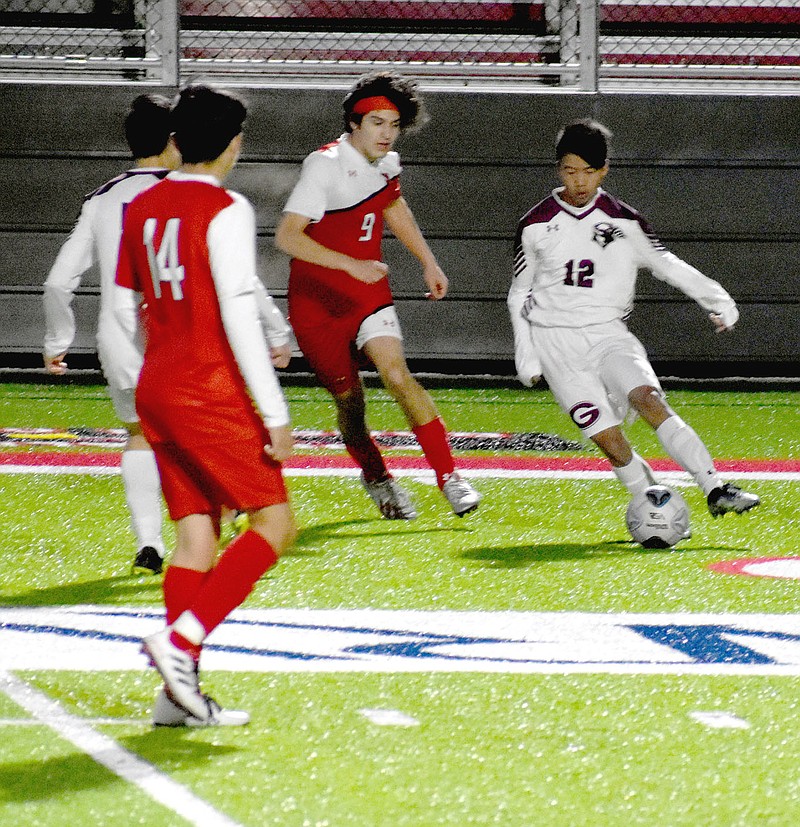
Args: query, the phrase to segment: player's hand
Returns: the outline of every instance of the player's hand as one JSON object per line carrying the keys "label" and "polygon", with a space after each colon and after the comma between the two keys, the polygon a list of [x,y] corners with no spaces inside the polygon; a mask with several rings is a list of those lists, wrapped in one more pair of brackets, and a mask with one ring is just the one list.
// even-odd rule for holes
{"label": "player's hand", "polygon": [[388,267],[384,262],[373,260],[366,260],[352,259],[352,262],[347,271],[352,277],[362,282],[370,284],[375,283],[386,277],[388,273]]}
{"label": "player's hand", "polygon": [[449,281],[439,265],[435,263],[426,266],[423,273],[423,277],[429,289],[425,296],[432,300],[438,300],[444,298],[447,293],[449,285]]}
{"label": "player's hand", "polygon": [[66,373],[68,368],[67,364],[64,360],[66,356],[66,352],[53,356],[47,356],[46,354],[43,356],[44,366],[47,373],[55,375],[62,375]]}
{"label": "player's hand", "polygon": [[709,313],[709,318],[714,326],[717,333],[732,331],[739,318],[739,312],[735,304],[731,302],[730,306],[726,307],[718,312]]}
{"label": "player's hand", "polygon": [[264,450],[267,455],[275,461],[281,463],[285,461],[292,455],[293,449],[293,440],[292,431],[290,425],[268,428],[270,439],[270,444],[264,446]]}
{"label": "player's hand", "polygon": [[291,357],[291,348],[288,343],[284,345],[270,347],[270,354],[272,365],[276,368],[280,369],[285,368],[289,365]]}

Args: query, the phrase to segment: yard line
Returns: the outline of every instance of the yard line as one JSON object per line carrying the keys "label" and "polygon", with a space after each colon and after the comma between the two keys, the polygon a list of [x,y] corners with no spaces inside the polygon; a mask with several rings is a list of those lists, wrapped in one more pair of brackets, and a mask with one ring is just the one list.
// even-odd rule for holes
{"label": "yard line", "polygon": [[241,825],[194,795],[189,789],[173,780],[146,761],[127,750],[113,739],[95,730],[84,720],[67,712],[59,703],[9,672],[0,671],[0,690],[37,720],[51,729],[119,777],[135,785],[160,804],[198,827],[241,827]]}

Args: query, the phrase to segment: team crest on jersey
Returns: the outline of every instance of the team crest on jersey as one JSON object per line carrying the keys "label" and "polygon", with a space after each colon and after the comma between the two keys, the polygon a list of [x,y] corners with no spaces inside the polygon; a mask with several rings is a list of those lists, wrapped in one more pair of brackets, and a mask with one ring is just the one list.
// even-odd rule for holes
{"label": "team crest on jersey", "polygon": [[604,249],[616,239],[620,238],[624,238],[624,234],[622,230],[609,223],[603,222],[594,225],[593,240]]}

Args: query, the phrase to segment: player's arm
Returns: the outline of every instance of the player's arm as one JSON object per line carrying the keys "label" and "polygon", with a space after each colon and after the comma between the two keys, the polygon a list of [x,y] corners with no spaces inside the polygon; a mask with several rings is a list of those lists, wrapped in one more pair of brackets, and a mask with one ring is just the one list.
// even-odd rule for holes
{"label": "player's arm", "polygon": [[260,321],[268,343],[272,364],[278,368],[286,368],[291,360],[291,328],[260,279],[256,278],[253,285]]}
{"label": "player's arm", "polygon": [[429,289],[428,298],[437,300],[445,297],[448,289],[448,281],[423,235],[412,212],[405,199],[401,196],[384,209],[383,214],[384,220],[391,231],[420,262],[423,269],[423,277]]}
{"label": "player's arm", "polygon": [[239,196],[233,204],[220,212],[210,223],[207,237],[211,270],[219,301],[223,325],[235,359],[249,392],[270,434],[271,445],[265,446],[265,451],[279,463],[289,458],[292,448],[291,428],[288,407],[271,362],[261,325],[253,286],[256,280],[255,215],[251,204]]}
{"label": "player's arm", "polygon": [[285,211],[276,230],[275,242],[278,249],[297,259],[331,269],[344,271],[357,280],[367,283],[374,283],[386,277],[389,268],[382,262],[356,259],[327,247],[312,239],[305,231],[311,220],[307,216]]}
{"label": "player's arm", "polygon": [[74,340],[76,328],[72,302],[82,276],[93,264],[93,240],[90,221],[90,209],[88,200],[84,205],[75,226],[60,250],[44,284],[43,299],[45,322],[45,334],[43,346],[43,357],[45,369],[51,374],[64,374],[68,368],[64,360],[69,348]]}
{"label": "player's arm", "polygon": [[642,256],[642,265],[650,269],[654,276],[665,282],[670,284],[694,300],[707,312],[716,332],[724,332],[732,330],[739,318],[739,312],[735,302],[730,295],[720,284],[664,248],[662,244],[651,234],[640,227],[634,237]]}
{"label": "player's arm", "polygon": [[523,308],[531,293],[536,272],[524,249],[519,231],[515,243],[514,272],[507,298],[507,304],[512,325],[514,339],[515,365],[519,381],[527,387],[531,387],[541,379],[542,370],[540,360],[532,344],[530,323],[523,315]]}

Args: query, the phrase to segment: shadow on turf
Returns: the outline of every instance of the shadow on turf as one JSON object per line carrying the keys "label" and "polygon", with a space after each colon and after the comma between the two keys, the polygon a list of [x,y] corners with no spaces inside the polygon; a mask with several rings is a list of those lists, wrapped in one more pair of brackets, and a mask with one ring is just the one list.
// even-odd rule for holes
{"label": "shadow on turf", "polygon": [[[38,759],[0,764],[0,802],[25,802],[42,801],[91,790],[96,790],[109,785],[119,783],[119,778],[85,754],[72,754],[43,760]],[[158,738],[158,761],[163,762],[174,760],[182,765],[205,764],[215,757],[237,751],[236,747],[216,744],[203,740],[194,740],[182,737],[188,730],[170,728],[167,732],[157,728],[140,735],[116,739],[120,745],[147,761]]]}
{"label": "shadow on turf", "polygon": [[[437,526],[426,528],[401,528],[409,524],[404,521],[387,521],[377,517],[373,519],[364,518],[317,524],[300,530],[298,537],[293,547],[285,553],[285,557],[298,556],[315,556],[321,554],[318,545],[328,539],[367,539],[384,536],[396,536],[406,534],[416,535],[443,532],[451,533],[462,526],[448,527]],[[370,526],[370,531],[346,531],[342,529],[355,529]],[[385,528],[375,528],[376,524]]]}
{"label": "shadow on turf", "polygon": [[464,559],[485,563],[494,567],[515,568],[554,561],[577,560],[587,560],[612,556],[649,555],[649,556],[679,553],[683,551],[697,551],[697,549],[645,549],[630,540],[622,540],[588,545],[580,544],[522,545],[472,549],[462,552],[459,556]]}
{"label": "shadow on turf", "polygon": [[34,589],[16,594],[0,594],[0,606],[30,606],[53,605],[94,604],[122,604],[132,602],[160,603],[162,596],[162,577],[143,577],[127,574],[120,576],[58,585],[40,589]]}

